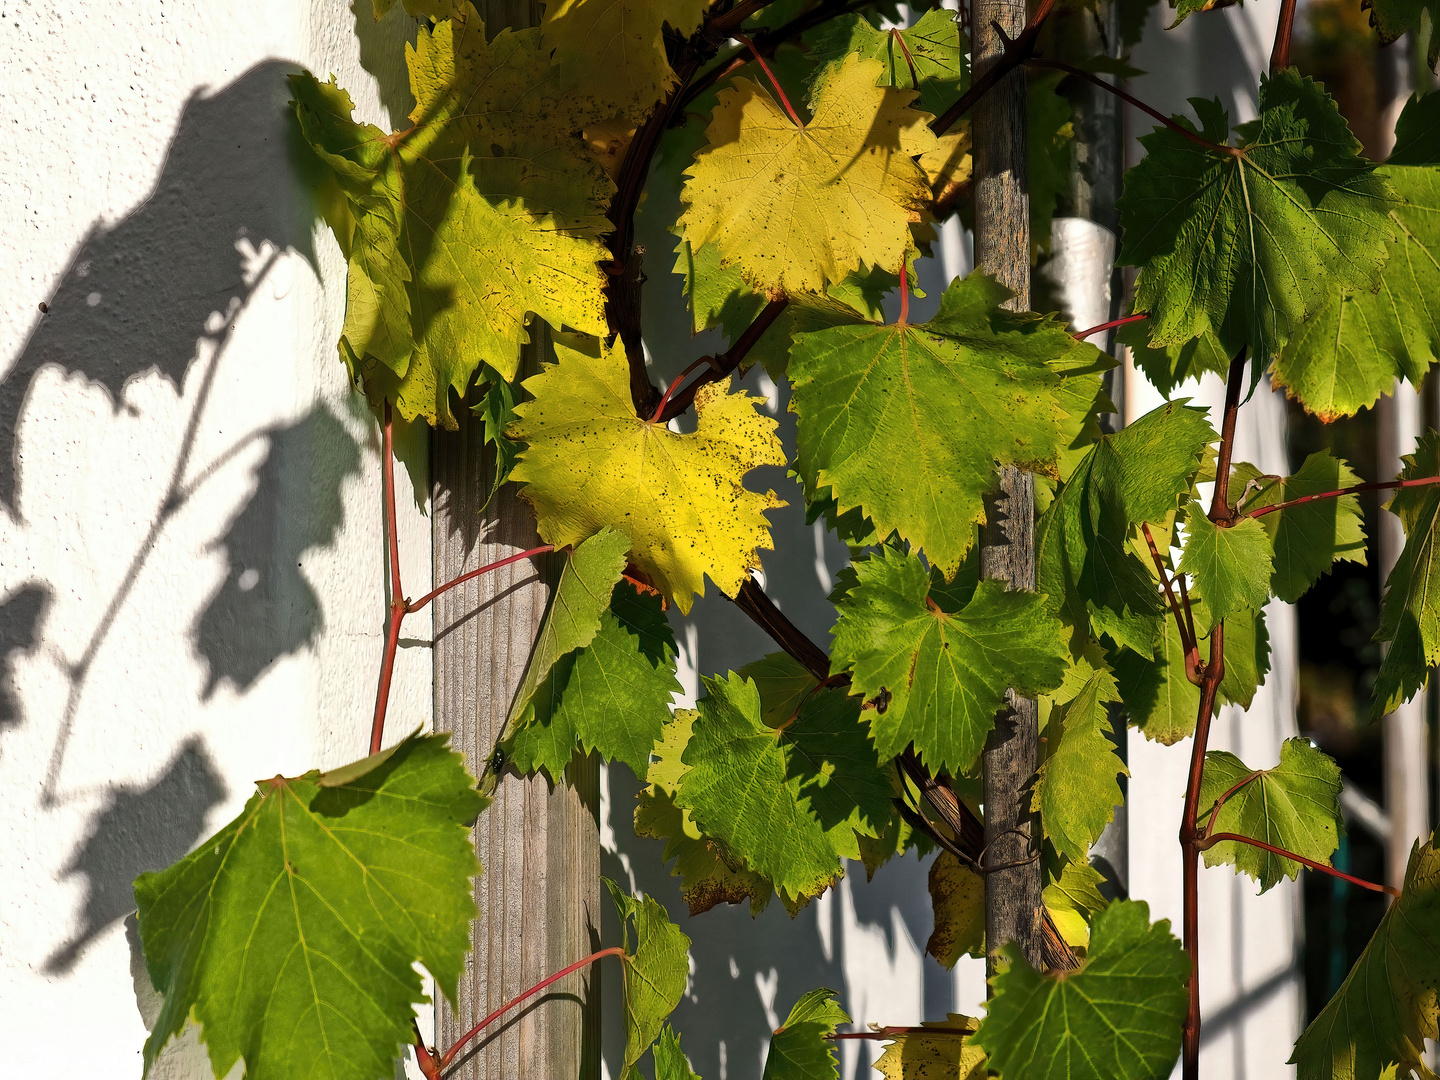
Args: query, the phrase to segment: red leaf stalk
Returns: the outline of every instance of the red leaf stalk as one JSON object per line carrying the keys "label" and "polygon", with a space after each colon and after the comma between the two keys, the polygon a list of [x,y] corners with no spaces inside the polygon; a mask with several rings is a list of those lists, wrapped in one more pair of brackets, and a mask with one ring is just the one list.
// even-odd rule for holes
{"label": "red leaf stalk", "polygon": [[805,125],[792,105],[775,75],[757,47],[748,37],[736,31],[730,35],[745,45],[761,68],[774,89],[789,116],[797,127],[803,132]]}

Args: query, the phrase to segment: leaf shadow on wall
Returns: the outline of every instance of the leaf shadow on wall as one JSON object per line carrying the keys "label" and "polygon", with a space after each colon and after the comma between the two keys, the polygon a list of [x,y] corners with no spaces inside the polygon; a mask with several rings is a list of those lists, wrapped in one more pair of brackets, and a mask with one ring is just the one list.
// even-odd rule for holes
{"label": "leaf shadow on wall", "polygon": [[80,928],[46,960],[44,971],[52,975],[65,974],[73,968],[87,946],[110,926],[134,910],[133,881],[140,873],[163,869],[184,856],[201,837],[208,812],[227,796],[227,789],[201,739],[192,736],[157,780],[145,787],[116,787],[95,819],[88,836],[62,871],[64,877],[82,877],[87,887]]}
{"label": "leaf shadow on wall", "polygon": [[262,278],[246,272],[267,242],[279,251],[294,250],[313,265],[313,209],[294,196],[302,187],[275,183],[276,176],[304,175],[314,168],[290,117],[285,76],[299,69],[281,61],[266,61],[214,93],[197,90],[186,104],[154,190],[138,207],[114,226],[97,221],[80,245],[53,296],[33,298],[47,305],[19,358],[0,383],[0,504],[19,513],[17,433],[36,375],[48,368],[81,375],[107,389],[118,412],[127,382],[155,371],[179,391],[190,366],[205,353],[201,340],[216,337],[216,327],[248,302]]}
{"label": "leaf shadow on wall", "polygon": [[255,491],[214,546],[226,552],[226,577],[201,614],[194,629],[196,647],[208,666],[204,695],[208,698],[222,680],[232,681],[241,692],[248,690],[272,663],[315,643],[325,626],[321,603],[303,572],[303,556],[312,549],[330,547],[344,523],[344,481],[360,474],[361,447],[340,419],[324,407],[318,407],[298,421],[262,433],[268,449],[257,469]]}
{"label": "leaf shadow on wall", "polygon": [[52,596],[51,590],[43,584],[28,583],[0,601],[0,734],[23,721],[20,702],[11,681],[11,666],[18,655],[31,651],[40,641],[40,629]]}

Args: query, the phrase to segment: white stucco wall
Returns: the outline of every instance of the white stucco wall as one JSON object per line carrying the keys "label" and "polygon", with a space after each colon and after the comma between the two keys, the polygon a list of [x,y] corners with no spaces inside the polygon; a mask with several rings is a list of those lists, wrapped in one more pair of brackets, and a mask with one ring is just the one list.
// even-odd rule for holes
{"label": "white stucco wall", "polygon": [[[302,65],[341,77],[366,119],[388,123],[375,80],[361,67],[377,39],[405,32],[400,18],[356,38],[356,20],[340,0],[217,3],[212,0],[78,0],[64,5],[6,0],[0,7],[0,110],[7,136],[0,183],[0,571],[0,1076],[48,1075],[138,1076],[145,1029],[135,981],[130,882],[139,871],[165,866],[239,811],[255,779],[364,756],[384,615],[376,426],[348,389],[334,346],[343,313],[343,262],[330,235],[318,227],[292,160],[284,75]],[[390,717],[397,728],[429,720],[430,652],[410,646],[401,652]],[[400,473],[403,567],[408,590],[429,588],[429,533],[404,470]],[[405,436],[404,447],[424,491],[424,439]],[[412,646],[429,639],[428,620],[417,614],[405,632]],[[175,1076],[205,1075],[180,1061]]]}

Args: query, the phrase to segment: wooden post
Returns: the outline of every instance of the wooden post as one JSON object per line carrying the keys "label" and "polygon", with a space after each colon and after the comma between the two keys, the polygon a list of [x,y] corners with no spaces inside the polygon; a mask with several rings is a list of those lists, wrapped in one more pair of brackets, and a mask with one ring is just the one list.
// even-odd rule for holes
{"label": "wooden post", "polygon": [[[598,947],[600,915],[597,760],[570,769],[569,783],[553,789],[542,776],[528,781],[506,771],[473,833],[484,872],[475,885],[480,914],[472,929],[472,952],[460,982],[458,1003],[437,1007],[437,1044],[443,1051],[493,1009]],[[525,560],[482,577],[437,598],[434,613],[434,702],[436,730],[448,731],[477,776],[490,758],[526,666],[552,589],[543,560]],[[529,508],[506,488],[483,510],[494,465],[493,453],[483,448],[483,422],[458,408],[459,431],[436,431],[432,446],[432,531],[434,580],[440,582],[540,543]],[[593,968],[568,977],[469,1044],[447,1076],[457,1080],[574,1080],[599,1076],[599,979]],[[541,5],[529,0],[492,0],[477,5],[490,35],[505,25],[535,25]],[[533,374],[550,351],[548,331],[536,322],[521,374]]]}
{"label": "wooden post", "polygon": [[[1028,788],[1036,768],[1038,740],[1036,701],[1011,695],[1010,707],[999,714],[983,754],[986,847],[984,865],[1001,868],[987,874],[985,896],[988,967],[993,974],[995,950],[1006,941],[1016,942],[1033,967],[1041,967],[1041,869]],[[976,266],[1014,291],[1013,309],[1028,310],[1030,241],[1026,160],[1026,75],[1020,67],[1005,77],[977,104],[973,112],[975,237]],[[1014,467],[1003,469],[999,490],[987,503],[987,522],[982,539],[981,568],[984,577],[1005,580],[1011,588],[1035,589],[1036,580],[1033,535],[1033,476]],[[971,0],[976,78],[1005,52],[1001,30],[1012,39],[1018,37],[1026,21],[1025,0]]]}

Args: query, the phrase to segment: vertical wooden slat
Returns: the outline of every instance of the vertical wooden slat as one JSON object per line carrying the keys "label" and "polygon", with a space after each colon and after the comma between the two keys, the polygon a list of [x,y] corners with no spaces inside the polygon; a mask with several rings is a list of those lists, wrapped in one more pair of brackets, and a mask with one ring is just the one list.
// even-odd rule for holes
{"label": "vertical wooden slat", "polygon": [[[437,1008],[437,1045],[445,1049],[488,1012],[597,947],[600,919],[597,762],[571,769],[570,783],[552,790],[545,779],[502,775],[473,835],[484,870],[475,887],[480,914],[472,929],[473,949],[460,983],[458,1003]],[[491,755],[519,685],[550,596],[546,559],[516,563],[450,591],[434,603],[434,701],[436,730],[449,731],[477,776]],[[483,448],[483,422],[459,409],[460,431],[435,433],[432,452],[433,566],[437,584],[540,543],[529,508],[507,487],[482,511],[489,488],[494,456]],[[448,1076],[463,1080],[566,1080],[599,1076],[599,984],[592,970],[570,976],[499,1022],[470,1044]],[[540,5],[532,0],[489,0],[478,5],[488,31],[538,23]],[[532,374],[549,350],[545,328],[535,324],[521,374]]]}
{"label": "vertical wooden slat", "polygon": [[[994,950],[1006,941],[1015,941],[1033,966],[1042,966],[1041,872],[1033,814],[1029,810],[1028,786],[1036,769],[1038,738],[1036,701],[1012,696],[1011,707],[999,714],[983,755],[987,867],[1002,867],[986,876],[986,937],[993,967]],[[1006,76],[976,106],[973,112],[975,233],[976,266],[1016,293],[1010,306],[1020,311],[1029,308],[1029,223],[1026,148],[1026,77],[1022,67]],[[982,576],[1005,580],[1011,588],[1036,588],[1033,536],[1033,476],[1022,469],[1005,468],[997,495],[989,500],[981,553]],[[1005,52],[1000,31],[1016,39],[1026,22],[1025,0],[972,0],[976,77]]]}

